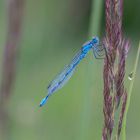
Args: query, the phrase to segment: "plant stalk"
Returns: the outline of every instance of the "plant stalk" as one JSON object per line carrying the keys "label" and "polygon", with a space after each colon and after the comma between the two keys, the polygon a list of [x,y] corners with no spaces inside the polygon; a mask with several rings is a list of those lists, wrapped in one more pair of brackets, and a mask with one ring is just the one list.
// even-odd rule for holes
{"label": "plant stalk", "polygon": [[137,68],[140,55],[140,43],[139,41],[139,45],[136,57],[135,63],[134,64],[133,75],[130,85],[127,99],[126,108],[124,115],[123,123],[122,128],[122,140],[126,140],[126,128],[127,116],[130,104],[132,92],[133,88],[136,75],[136,72]]}
{"label": "plant stalk", "polygon": [[[93,72],[92,65],[90,61],[93,61],[93,55],[91,55],[87,58],[88,60],[88,62],[86,64],[86,72],[85,87],[84,91],[85,93],[83,105],[82,107],[83,109],[81,116],[80,125],[80,133],[77,139],[79,140],[83,140],[88,139],[89,134],[90,124],[92,120],[91,115],[92,109],[92,105],[93,99],[91,99],[90,93],[94,92],[93,91],[93,86],[91,87],[92,86],[88,83],[91,81],[91,75]],[[92,0],[91,13],[90,21],[89,24],[88,39],[91,39],[93,35],[94,36],[99,36],[101,22],[102,12],[103,1],[101,0]]]}

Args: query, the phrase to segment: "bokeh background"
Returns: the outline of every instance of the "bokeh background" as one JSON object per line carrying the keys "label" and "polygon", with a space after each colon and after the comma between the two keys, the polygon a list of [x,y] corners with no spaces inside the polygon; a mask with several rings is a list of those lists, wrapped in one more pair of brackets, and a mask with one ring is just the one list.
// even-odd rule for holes
{"label": "bokeh background", "polygon": [[[90,20],[93,9],[92,3],[99,0],[58,0],[26,0],[24,11],[24,18],[22,26],[22,35],[19,47],[20,48],[16,68],[16,77],[10,98],[8,99],[7,106],[8,122],[7,135],[9,140],[58,140],[97,140],[101,139],[103,124],[103,115],[102,111],[103,101],[103,81],[102,77],[103,61],[97,60],[94,59],[92,53],[79,64],[75,73],[66,86],[60,90],[53,96],[49,100],[47,104],[43,108],[39,108],[39,104],[41,100],[46,94],[46,88],[49,83],[62,69],[71,59],[80,48],[83,43],[88,40]],[[130,72],[132,71],[135,58],[140,37],[140,20],[139,16],[140,10],[140,1],[138,0],[133,1],[129,0],[125,0],[124,3],[123,29],[125,36],[131,40],[132,46],[128,55],[125,82],[128,90],[130,82],[127,77]],[[134,89],[132,93],[131,104],[128,115],[127,126],[127,140],[140,140],[140,107],[139,109],[140,103],[140,62],[139,64],[134,85]],[[2,66],[7,30],[7,1],[1,0],[0,3],[0,79],[2,76]],[[100,7],[100,23],[98,35],[101,39],[105,34],[105,26],[104,2]],[[92,24],[97,23],[96,19]],[[91,35],[96,35],[93,31]]]}

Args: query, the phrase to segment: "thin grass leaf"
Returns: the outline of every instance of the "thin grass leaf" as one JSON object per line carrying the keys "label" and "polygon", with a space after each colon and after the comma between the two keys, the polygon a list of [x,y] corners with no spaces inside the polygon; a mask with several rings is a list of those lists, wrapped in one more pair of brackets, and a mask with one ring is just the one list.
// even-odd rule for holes
{"label": "thin grass leaf", "polygon": [[[88,63],[86,66],[86,73],[88,73],[85,80],[86,81],[85,86],[84,92],[85,92],[84,100],[82,108],[83,108],[83,110],[80,116],[81,116],[80,118],[79,133],[77,139],[78,140],[83,140],[87,139],[87,138],[89,134],[89,129],[92,118],[91,117],[91,111],[93,110],[92,105],[93,100],[90,95],[89,92],[90,94],[93,90],[90,85],[89,82],[91,79],[91,74],[93,73],[92,69],[92,65],[90,61],[90,60],[92,61],[93,60],[93,56],[91,55],[87,58],[89,58]],[[99,34],[100,27],[101,23],[100,21],[102,16],[102,10],[101,10],[103,5],[103,1],[101,0],[92,0],[91,13],[90,21],[89,26],[88,38],[91,38],[93,36],[98,36]]]}
{"label": "thin grass leaf", "polygon": [[131,81],[128,94],[127,100],[126,107],[124,115],[123,123],[122,128],[122,140],[126,140],[126,128],[127,116],[130,104],[131,97],[133,88],[136,75],[136,72],[138,64],[140,53],[140,43],[139,41],[139,45],[137,53],[136,58],[134,65],[133,74],[133,79],[132,77]]}

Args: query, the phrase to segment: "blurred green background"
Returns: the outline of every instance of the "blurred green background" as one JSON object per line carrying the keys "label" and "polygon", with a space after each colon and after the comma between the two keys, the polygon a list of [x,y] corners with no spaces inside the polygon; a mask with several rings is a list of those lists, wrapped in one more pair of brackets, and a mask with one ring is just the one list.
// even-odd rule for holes
{"label": "blurred green background", "polygon": [[[24,12],[24,20],[22,28],[22,36],[20,44],[20,52],[18,56],[17,74],[13,90],[7,106],[9,120],[7,133],[9,140],[55,140],[96,140],[101,139],[103,124],[103,115],[102,111],[103,101],[103,97],[102,93],[103,89],[103,83],[102,74],[103,62],[95,60],[90,52],[88,57],[80,63],[75,73],[66,86],[49,99],[48,103],[43,108],[39,108],[39,104],[41,100],[46,94],[46,88],[49,83],[62,69],[71,59],[75,53],[79,50],[81,46],[88,38],[89,23],[92,9],[91,5],[92,1],[90,0],[41,0],[40,1],[34,0],[26,0]],[[128,55],[126,70],[126,78],[125,76],[127,90],[130,82],[127,78],[127,75],[132,71],[139,40],[140,38],[140,19],[138,15],[140,12],[140,0],[131,1],[125,0],[124,5],[124,11],[123,26],[124,34],[131,40],[132,46]],[[140,103],[139,85],[140,81],[140,65],[138,69],[131,100],[131,104],[128,116],[127,125],[127,140],[140,140],[140,111],[139,107]],[[7,28],[7,20],[6,1],[2,0],[0,2],[0,74],[2,71],[2,65],[4,46],[6,38]],[[104,6],[102,6],[100,10],[102,11],[100,26],[100,37],[104,36],[105,32]],[[96,20],[91,24],[96,23]],[[96,35],[93,32],[92,35]]]}

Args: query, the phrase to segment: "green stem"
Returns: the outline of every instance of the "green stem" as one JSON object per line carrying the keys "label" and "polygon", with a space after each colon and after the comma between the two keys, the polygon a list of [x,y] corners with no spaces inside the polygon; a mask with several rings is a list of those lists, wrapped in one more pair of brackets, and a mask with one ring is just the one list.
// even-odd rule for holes
{"label": "green stem", "polygon": [[135,78],[136,74],[137,66],[138,66],[138,62],[140,54],[140,42],[139,45],[137,53],[136,58],[134,65],[133,73],[133,77],[131,81],[128,94],[126,108],[124,115],[123,123],[122,128],[122,140],[126,140],[126,124],[128,111],[129,109],[131,96],[133,88]]}
{"label": "green stem", "polygon": [[[90,95],[92,94],[90,94],[93,90],[92,86],[91,86],[89,81],[91,80],[91,74],[93,73],[91,61],[93,60],[93,56],[89,56],[87,61],[88,61],[86,65],[86,73],[88,73],[88,75],[86,75],[86,80],[84,92],[85,92],[84,96],[84,100],[82,108],[83,110],[80,118],[80,124],[79,129],[80,127],[80,132],[78,138],[76,139],[80,140],[83,140],[88,139],[91,120],[92,120],[91,116],[92,108],[92,104],[93,100]],[[100,26],[101,25],[100,22],[102,16],[102,12],[103,0],[93,0],[92,3],[92,10],[90,20],[89,29],[88,38],[91,39],[93,35],[96,36],[100,35],[99,34]]]}
{"label": "green stem", "polygon": [[93,0],[92,3],[92,8],[90,20],[89,29],[89,37],[91,40],[91,36],[95,35],[99,35],[101,22],[102,12],[103,0]]}

